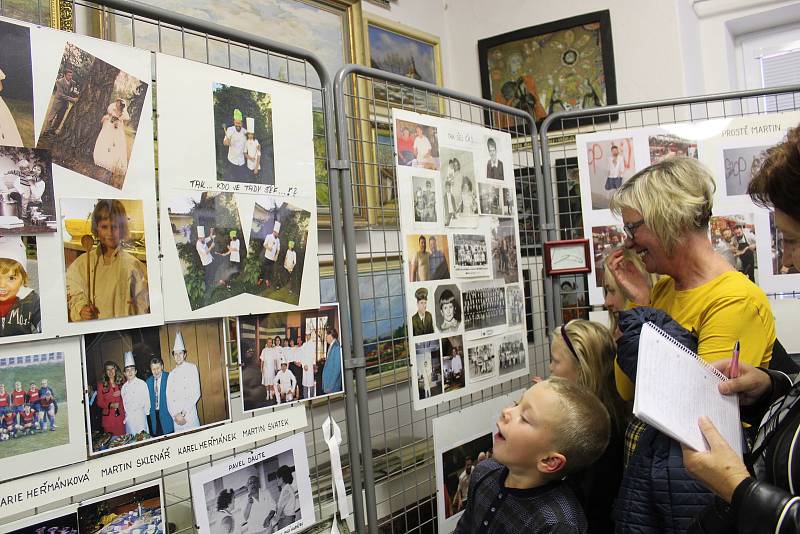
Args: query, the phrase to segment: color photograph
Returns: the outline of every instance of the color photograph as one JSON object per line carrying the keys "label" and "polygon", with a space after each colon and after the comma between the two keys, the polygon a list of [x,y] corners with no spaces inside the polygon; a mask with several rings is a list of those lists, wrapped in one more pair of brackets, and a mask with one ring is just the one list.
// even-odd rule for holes
{"label": "color photograph", "polygon": [[519,275],[516,232],[513,220],[506,219],[504,220],[499,220],[496,225],[492,228],[491,239],[491,247],[493,274],[495,279],[502,279],[507,283],[515,283],[519,281]]}
{"label": "color photograph", "polygon": [[650,163],[654,164],[659,162],[666,158],[676,156],[698,158],[698,145],[696,140],[688,140],[672,134],[659,134],[649,136],[648,141],[650,156]]}
{"label": "color photograph", "polygon": [[747,195],[747,188],[754,174],[760,167],[762,162],[766,156],[766,151],[770,146],[756,146],[752,147],[732,148],[723,150],[726,192],[728,196]]}
{"label": "color photograph", "polygon": [[441,341],[442,347],[442,360],[444,391],[445,393],[463,388],[465,384],[464,359],[464,351],[463,340],[461,336],[443,337]]}
{"label": "color photograph", "polygon": [[710,238],[715,251],[719,254],[734,268],[749,278],[755,284],[757,280],[756,272],[758,268],[756,251],[757,243],[755,220],[753,213],[739,213],[727,215],[716,215],[711,217],[709,223]]}
{"label": "color photograph", "polygon": [[493,433],[489,432],[468,442],[441,453],[441,460],[444,478],[444,486],[441,490],[445,500],[445,517],[448,518],[464,511],[469,497],[470,478],[475,466],[482,461],[492,456],[493,440]]}
{"label": "color photograph", "polygon": [[473,156],[472,152],[444,147],[441,150],[443,163],[440,173],[440,181],[442,186],[444,205],[444,226],[463,226],[474,228],[476,224],[479,206],[478,201],[478,193]]}
{"label": "color photograph", "polygon": [[78,511],[79,533],[85,534],[166,534],[166,528],[161,483],[150,485],[144,484],[113,493],[80,505]]}
{"label": "color photograph", "polygon": [[195,518],[200,534],[239,533],[284,533],[298,531],[314,523],[315,518],[304,433],[298,433],[279,441],[217,462],[206,469],[194,471],[190,477],[192,489]]}
{"label": "color photograph", "polygon": [[464,312],[464,326],[466,331],[478,330],[505,325],[506,317],[505,288],[492,286],[490,282],[476,282],[467,287],[462,287],[462,301]]}
{"label": "color photograph", "polygon": [[416,363],[415,371],[417,376],[418,399],[427,399],[439,395],[443,393],[442,374],[442,363],[440,343],[439,340],[433,340],[415,343]]}
{"label": "color photograph", "polygon": [[406,247],[408,262],[410,282],[421,282],[435,280],[444,280],[451,278],[450,267],[450,261],[448,257],[449,248],[447,235],[441,234],[434,235],[430,234],[407,234],[406,239]]}
{"label": "color photograph", "polygon": [[433,316],[428,307],[428,301],[431,296],[432,291],[425,287],[418,287],[414,292],[414,299],[416,304],[414,313],[411,318],[412,332],[412,336],[421,336],[434,333],[434,325]]}
{"label": "color photograph", "polygon": [[170,199],[168,212],[182,270],[185,287],[192,311],[248,291],[245,281],[243,264],[249,258],[242,229],[236,195],[231,193],[195,192],[187,196]]}
{"label": "color photograph", "polygon": [[148,275],[146,264],[145,222],[143,218],[143,204],[142,200],[94,199],[61,198],[61,213],[64,224],[62,235],[63,239],[66,286],[66,305],[69,322],[89,321],[150,314]]}
{"label": "color photograph", "polygon": [[472,346],[467,348],[467,353],[469,365],[469,381],[472,382],[480,381],[491,377],[495,375],[497,363],[497,357],[494,346],[492,342],[488,342]]}
{"label": "color photograph", "polygon": [[271,98],[270,94],[217,83],[212,85],[214,117],[214,133],[216,154],[217,180],[222,181],[253,183],[264,185],[275,185],[275,174]]}
{"label": "color photograph", "polygon": [[57,232],[57,228],[51,159],[48,151],[7,146],[0,146],[0,175],[3,179],[0,183],[0,231],[3,235],[14,234],[32,234]]}
{"label": "color photograph", "polygon": [[479,234],[452,234],[450,237],[453,242],[453,273],[455,276],[472,277],[483,276],[490,277],[489,262],[489,257],[487,249],[486,236]]}
{"label": "color photograph", "polygon": [[106,332],[84,336],[84,365],[87,388],[87,419],[90,432],[91,452],[95,454],[139,444],[154,439],[191,431],[228,420],[230,416],[227,394],[227,370],[225,362],[222,322],[218,320],[170,323],[165,326]]}
{"label": "color photograph", "polygon": [[258,197],[254,210],[249,243],[250,254],[246,261],[243,279],[247,292],[267,298],[294,305],[298,304],[302,288],[303,273],[308,246],[311,213],[275,197]]}
{"label": "color photograph", "polygon": [[437,134],[437,128],[402,120],[396,120],[395,133],[397,148],[398,165],[405,166],[417,167],[437,171],[440,167],[439,144]]}
{"label": "color photograph", "polygon": [[33,116],[34,109],[30,31],[28,27],[0,21],[0,146],[15,147],[35,147]]}
{"label": "color photograph", "polygon": [[0,279],[5,287],[0,289],[0,343],[8,343],[16,341],[13,337],[42,333],[41,304],[40,300],[37,241],[35,236],[0,236]]}
{"label": "color photograph", "polygon": [[793,265],[786,267],[783,262],[784,256],[784,240],[782,232],[776,228],[774,217],[774,212],[770,211],[769,216],[771,239],[772,275],[777,275],[796,274],[800,272],[797,267]]}
{"label": "color photograph", "polygon": [[241,362],[241,387],[242,409],[246,412],[263,408],[309,400],[343,392],[342,358],[339,332],[340,328],[337,305],[329,305],[316,309],[240,317],[238,321]]}
{"label": "color photograph", "polygon": [[78,527],[78,517],[74,507],[71,507],[66,509],[62,509],[35,515],[29,518],[23,519],[3,526],[4,530],[7,534],[79,534]]}
{"label": "color photograph", "polygon": [[593,141],[586,144],[586,150],[591,196],[592,210],[608,209],[611,196],[621,185],[636,173],[636,164],[634,158],[634,138],[620,138],[618,139]]}
{"label": "color photograph", "polygon": [[38,141],[37,148],[51,150],[53,163],[118,189],[123,188],[136,135],[149,84],[94,56],[71,43],[67,43],[57,72],[52,95]]}
{"label": "color photograph", "polygon": [[500,376],[526,368],[527,363],[526,350],[526,342],[523,333],[510,336],[505,336],[498,342],[497,349],[499,372]]}
{"label": "color photograph", "polygon": [[626,237],[622,226],[610,225],[612,226],[596,226],[592,227],[592,242],[594,261],[595,285],[599,288],[604,287],[605,260],[608,255],[615,250],[624,246]]}
{"label": "color photograph", "polygon": [[460,290],[456,284],[444,284],[437,286],[434,293],[435,299],[435,312],[436,326],[439,332],[444,333],[455,333],[461,329],[462,320]]}

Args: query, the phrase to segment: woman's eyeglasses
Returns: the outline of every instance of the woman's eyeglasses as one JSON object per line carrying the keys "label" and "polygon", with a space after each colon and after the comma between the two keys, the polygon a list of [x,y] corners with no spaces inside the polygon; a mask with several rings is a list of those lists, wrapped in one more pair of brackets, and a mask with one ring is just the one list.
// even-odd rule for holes
{"label": "woman's eyeglasses", "polygon": [[641,226],[646,223],[643,219],[632,223],[624,224],[623,227],[625,233],[628,239],[632,241],[635,239],[635,231]]}

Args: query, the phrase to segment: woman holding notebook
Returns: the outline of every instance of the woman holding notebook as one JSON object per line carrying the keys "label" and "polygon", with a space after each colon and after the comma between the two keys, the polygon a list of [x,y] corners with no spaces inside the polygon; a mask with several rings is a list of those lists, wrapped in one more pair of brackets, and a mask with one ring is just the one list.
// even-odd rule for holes
{"label": "woman holding notebook", "polygon": [[[690,474],[730,504],[729,515],[738,532],[744,534],[767,532],[779,534],[800,532],[800,387],[800,383],[779,372],[755,368],[746,364],[735,365],[729,359],[714,365],[733,380],[721,383],[719,390],[725,394],[738,393],[744,419],[757,424],[762,417],[746,466],[710,422],[701,418],[700,427],[710,446],[710,452],[697,452],[684,447],[684,462]],[[758,205],[774,208],[775,225],[783,234],[782,264],[787,268],[800,267],[800,127],[790,130],[785,142],[770,149],[759,171],[749,185],[748,192]],[[739,366],[738,372],[731,370]]]}

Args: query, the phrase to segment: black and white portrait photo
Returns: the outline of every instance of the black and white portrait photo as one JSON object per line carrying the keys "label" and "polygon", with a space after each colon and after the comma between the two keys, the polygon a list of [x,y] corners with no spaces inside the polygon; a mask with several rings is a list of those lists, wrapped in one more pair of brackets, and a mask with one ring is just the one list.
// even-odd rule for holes
{"label": "black and white portrait photo", "polygon": [[510,188],[504,187],[502,190],[502,199],[501,216],[512,216],[516,215],[515,203],[514,198],[516,194],[514,190]]}
{"label": "black and white portrait photo", "polygon": [[298,433],[288,438],[215,463],[208,469],[191,474],[195,516],[200,533],[207,534],[238,533],[273,533],[295,531],[314,522],[314,514],[304,434]]}
{"label": "black and white portrait photo", "polygon": [[30,32],[28,27],[0,21],[0,146],[15,147],[34,147],[33,100],[33,82],[32,78]]}
{"label": "black and white portrait photo", "polygon": [[519,281],[518,261],[516,232],[514,226],[514,221],[510,219],[500,220],[496,226],[492,228],[492,256],[493,272],[494,278],[498,279],[502,278],[506,283],[515,283]]}
{"label": "black and white portrait photo", "polygon": [[489,328],[506,324],[506,314],[505,291],[503,287],[496,287],[490,285],[462,289],[462,299],[464,314],[464,326],[467,331]]}
{"label": "black and white portrait photo", "polygon": [[454,255],[453,268],[454,274],[465,277],[478,276],[489,276],[489,257],[486,236],[481,234],[453,234],[452,236]]}
{"label": "black and white portrait photo", "polygon": [[442,196],[444,204],[444,222],[445,226],[462,227],[474,227],[478,213],[478,198],[477,183],[475,177],[474,161],[472,152],[450,148],[441,147],[442,163],[440,171],[440,182],[442,186]]}
{"label": "black and white portrait photo", "polygon": [[415,344],[416,360],[416,373],[419,399],[427,399],[439,395],[443,392],[442,387],[442,376],[441,353],[439,340],[419,342]]}
{"label": "black and white portrait photo", "polygon": [[435,290],[435,313],[437,329],[443,333],[453,333],[460,330],[462,317],[461,310],[461,301],[459,288],[454,284],[438,285]]}
{"label": "black and white portrait photo", "polygon": [[495,375],[497,359],[494,350],[493,344],[490,342],[472,346],[467,349],[470,377],[470,382],[478,381],[489,378]]}
{"label": "black and white portrait photo", "polygon": [[425,177],[418,177],[416,176],[412,178],[413,183],[414,209],[414,221],[418,223],[437,223],[435,187],[434,179]]}
{"label": "black and white portrait photo", "polygon": [[505,288],[506,298],[506,305],[509,327],[523,324],[525,319],[524,296],[522,288],[517,285],[510,285]]}
{"label": "black and white portrait photo", "polygon": [[480,183],[479,186],[479,202],[481,215],[492,215],[499,216],[503,215],[503,207],[501,203],[502,192],[503,188],[494,184]]}
{"label": "black and white portrait photo", "polygon": [[488,149],[489,160],[486,167],[486,178],[500,180],[504,180],[504,171],[503,162],[498,159],[497,140],[493,137],[488,137],[486,141],[487,151]]}
{"label": "black and white portrait photo", "polygon": [[465,359],[463,340],[461,336],[442,337],[442,364],[444,379],[444,391],[447,392],[463,388],[465,385]]}
{"label": "black and white portrait photo", "polygon": [[50,233],[57,231],[51,160],[49,151],[0,145],[0,197],[2,208],[0,216],[0,234],[23,234]]}
{"label": "black and white portrait photo", "polygon": [[524,335],[520,333],[517,335],[503,337],[499,343],[497,349],[499,364],[499,374],[502,375],[525,368],[527,361],[526,356]]}

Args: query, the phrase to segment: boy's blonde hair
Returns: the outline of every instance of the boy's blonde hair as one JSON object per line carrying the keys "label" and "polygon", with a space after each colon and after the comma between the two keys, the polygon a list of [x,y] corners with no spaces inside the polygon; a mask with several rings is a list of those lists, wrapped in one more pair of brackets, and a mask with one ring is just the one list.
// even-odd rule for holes
{"label": "boy's blonde hair", "polygon": [[682,157],[670,157],[648,167],[639,172],[626,182],[615,192],[610,201],[610,210],[618,216],[625,207],[640,212],[647,225],[659,239],[669,255],[687,232],[705,230],[711,217],[715,187],[714,178],[708,168],[694,158]]}
{"label": "boy's blonde hair", "polygon": [[[658,279],[658,275],[647,272],[646,268],[640,257],[631,249],[625,248],[623,251],[623,260],[628,261],[648,280],[649,286],[652,289]],[[609,264],[611,254],[604,259],[603,266],[604,266],[603,279],[604,286],[609,286],[624,297],[625,295],[612,273]],[[609,328],[612,333],[618,328],[618,318],[616,313],[609,313]],[[625,309],[632,303],[625,297]]]}
{"label": "boy's blonde hair", "polygon": [[0,275],[16,275],[22,277],[22,286],[27,286],[28,280],[28,276],[25,270],[20,263],[15,260],[8,258],[0,258]]}
{"label": "boy's blonde hair", "polygon": [[120,240],[126,240],[129,236],[129,225],[126,210],[122,202],[116,199],[100,199],[94,207],[92,215],[92,233],[96,238],[98,235],[97,225],[104,220],[109,220],[116,223],[120,234]]}
{"label": "boy's blonde hair", "polygon": [[565,469],[558,472],[560,476],[583,469],[596,461],[604,452],[609,442],[611,425],[609,414],[599,399],[585,387],[559,377],[551,377],[545,383],[549,385],[558,397],[563,409],[553,417],[553,447],[567,458]]}

